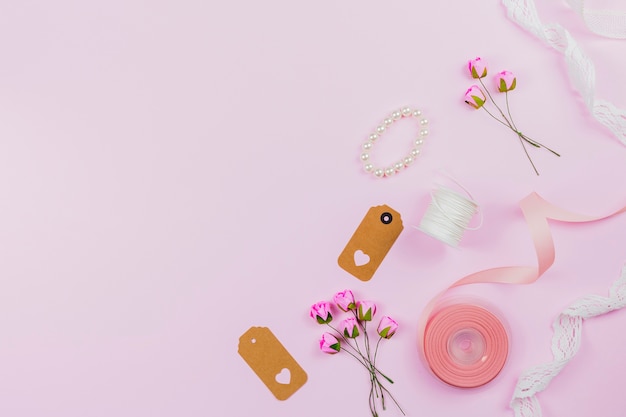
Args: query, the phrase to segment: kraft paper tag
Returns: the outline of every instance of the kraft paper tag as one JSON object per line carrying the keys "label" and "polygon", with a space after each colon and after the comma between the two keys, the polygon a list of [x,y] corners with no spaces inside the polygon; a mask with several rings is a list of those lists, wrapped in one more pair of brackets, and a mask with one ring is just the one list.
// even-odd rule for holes
{"label": "kraft paper tag", "polygon": [[381,205],[370,208],[341,254],[338,259],[339,266],[360,280],[367,281],[371,279],[403,229],[403,225],[400,214],[386,205]]}
{"label": "kraft paper tag", "polygon": [[250,327],[239,339],[238,352],[241,356],[278,400],[286,400],[307,382],[307,375],[276,337],[267,327]]}

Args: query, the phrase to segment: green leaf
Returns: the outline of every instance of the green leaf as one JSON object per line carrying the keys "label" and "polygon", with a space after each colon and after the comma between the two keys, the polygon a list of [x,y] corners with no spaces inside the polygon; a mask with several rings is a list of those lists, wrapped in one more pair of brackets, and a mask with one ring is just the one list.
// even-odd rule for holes
{"label": "green leaf", "polygon": [[505,80],[501,78],[500,80],[499,91],[502,92],[506,92],[507,90],[506,84]]}
{"label": "green leaf", "polygon": [[326,324],[331,322],[332,320],[332,315],[329,313],[326,320],[324,320],[321,316],[317,315],[316,316],[317,322],[320,324]]}
{"label": "green leaf", "polygon": [[372,313],[370,308],[365,315],[363,319],[365,321],[371,321],[372,319]]}
{"label": "green leaf", "polygon": [[477,96],[472,96],[478,108],[483,106],[485,102],[486,101]]}
{"label": "green leaf", "polygon": [[515,89],[516,85],[516,78],[514,78],[510,88],[509,87],[509,91],[511,91]]}
{"label": "green leaf", "polygon": [[388,327],[384,329],[379,333],[381,337],[386,338],[388,333],[390,329],[390,327]]}

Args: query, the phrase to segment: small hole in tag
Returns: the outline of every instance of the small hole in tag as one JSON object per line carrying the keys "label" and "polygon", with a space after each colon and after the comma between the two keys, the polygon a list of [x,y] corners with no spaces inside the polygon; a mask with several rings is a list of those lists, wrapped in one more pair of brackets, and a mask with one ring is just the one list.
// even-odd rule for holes
{"label": "small hole in tag", "polygon": [[354,262],[356,266],[360,266],[368,264],[370,261],[370,256],[365,253],[361,250],[357,250],[354,254]]}
{"label": "small hole in tag", "polygon": [[256,343],[256,339],[254,338],[252,338],[251,341],[251,343],[254,343],[252,344]]}
{"label": "small hole in tag", "polygon": [[388,212],[384,212],[383,214],[382,212],[380,219],[383,224],[389,224],[392,222],[393,216]]}
{"label": "small hole in tag", "polygon": [[288,368],[284,368],[275,376],[275,380],[279,383],[285,385],[290,384],[291,380],[291,374],[289,369]]}

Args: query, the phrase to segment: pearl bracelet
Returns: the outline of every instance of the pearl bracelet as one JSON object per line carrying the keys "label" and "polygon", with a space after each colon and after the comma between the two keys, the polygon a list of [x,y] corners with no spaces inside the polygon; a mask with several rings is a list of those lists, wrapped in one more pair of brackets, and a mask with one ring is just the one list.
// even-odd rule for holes
{"label": "pearl bracelet", "polygon": [[[389,177],[399,172],[413,163],[420,154],[420,148],[429,132],[426,128],[428,124],[428,120],[422,117],[422,111],[408,107],[403,107],[402,109],[394,111],[389,117],[385,118],[381,124],[376,128],[376,132],[369,135],[368,139],[362,146],[364,151],[361,155],[360,158],[363,163],[363,167],[366,172],[371,173],[378,178]],[[393,122],[406,118],[412,117],[418,118],[421,128],[419,136],[414,142],[414,146],[410,151],[408,155],[389,167],[385,168],[375,168],[369,161],[370,156],[368,152],[372,148],[374,144]]]}

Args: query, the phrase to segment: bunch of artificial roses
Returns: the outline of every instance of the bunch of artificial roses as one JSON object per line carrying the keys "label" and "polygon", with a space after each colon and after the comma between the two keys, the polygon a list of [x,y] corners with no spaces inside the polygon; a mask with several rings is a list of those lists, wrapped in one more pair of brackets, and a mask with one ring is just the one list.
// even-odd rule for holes
{"label": "bunch of artificial roses", "polygon": [[[536,174],[540,175],[532,160],[525,146],[527,144],[537,148],[542,147],[557,156],[561,156],[558,153],[535,140],[529,137],[518,129],[511,115],[508,97],[508,92],[516,89],[517,81],[515,75],[509,71],[502,71],[496,74],[494,79],[497,89],[501,93],[505,93],[507,116],[494,100],[482,80],[488,73],[486,65],[480,57],[468,61],[468,70],[473,79],[477,79],[483,88],[477,85],[473,85],[465,92],[465,103],[476,109],[482,109],[488,113],[491,117],[514,132],[518,137],[521,145]],[[489,100],[500,114],[499,118],[486,108],[485,105]]]}
{"label": "bunch of artificial roses", "polygon": [[[376,304],[370,301],[356,301],[351,290],[345,290],[334,294],[333,303],[321,301],[313,305],[310,310],[310,316],[320,324],[328,326],[333,332],[327,332],[322,335],[319,344],[321,351],[330,354],[335,354],[342,351],[352,356],[368,371],[371,385],[369,396],[369,406],[373,417],[378,416],[377,407],[377,400],[381,402],[382,409],[386,410],[385,396],[389,396],[404,415],[402,409],[383,383],[382,378],[391,384],[393,381],[376,367],[376,361],[380,343],[384,339],[389,339],[395,334],[398,328],[398,323],[389,316],[382,316],[377,328],[378,339],[373,350],[367,328],[368,323],[372,321],[377,309]],[[350,315],[339,323],[338,328],[330,324],[333,319],[333,306]],[[362,341],[360,345],[358,340],[362,336]]]}

